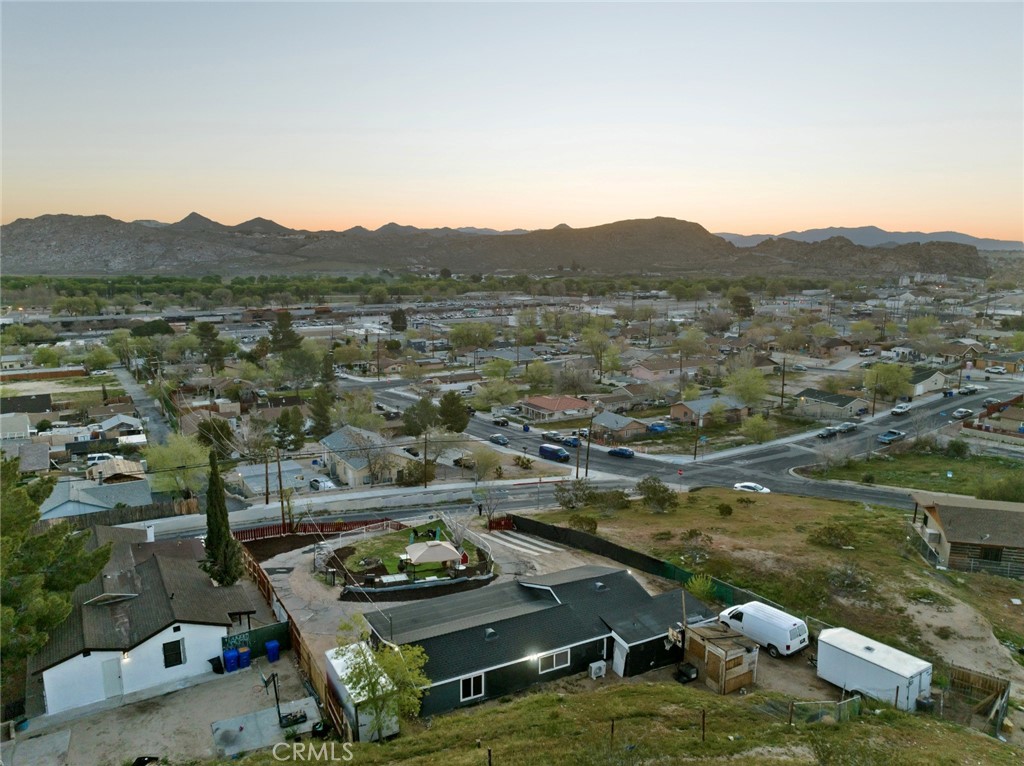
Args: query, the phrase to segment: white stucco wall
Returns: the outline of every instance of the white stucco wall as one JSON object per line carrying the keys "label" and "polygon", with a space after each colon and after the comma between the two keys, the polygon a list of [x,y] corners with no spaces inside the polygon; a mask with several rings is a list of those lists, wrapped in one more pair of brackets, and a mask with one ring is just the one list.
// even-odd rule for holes
{"label": "white stucco wall", "polygon": [[[120,659],[123,694],[128,694],[163,684],[210,672],[211,668],[208,660],[221,654],[221,638],[227,634],[227,627],[181,624],[179,633],[171,626],[128,652],[126,659],[121,652],[94,651],[87,657],[80,655],[43,672],[43,679],[48,714],[52,714],[100,701],[105,699],[102,666],[105,660]],[[163,644],[181,638],[185,640],[185,663],[171,668],[164,668]]]}
{"label": "white stucco wall", "polygon": [[102,668],[103,661],[121,657],[121,652],[95,651],[87,657],[79,655],[45,671],[43,677],[47,713],[52,714],[100,701],[104,699]]}

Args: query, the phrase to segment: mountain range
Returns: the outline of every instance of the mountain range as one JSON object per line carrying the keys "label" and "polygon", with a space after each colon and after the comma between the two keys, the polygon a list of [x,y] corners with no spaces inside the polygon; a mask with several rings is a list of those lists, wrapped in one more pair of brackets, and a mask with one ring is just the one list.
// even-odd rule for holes
{"label": "mountain range", "polygon": [[0,228],[4,272],[10,274],[215,274],[225,276],[269,274],[358,274],[383,268],[432,270],[447,268],[454,272],[550,274],[575,267],[589,274],[653,274],[685,276],[742,276],[746,275],[828,277],[894,276],[917,271],[983,278],[990,270],[975,243],[995,242],[955,234],[970,241],[898,241],[911,235],[874,229],[819,229],[776,237],[758,236],[756,242],[732,234],[714,235],[696,223],[663,217],[629,220],[578,229],[562,224],[551,229],[499,231],[471,227],[422,229],[390,223],[372,231],[360,226],[341,231],[309,231],[292,229],[260,217],[230,227],[193,212],[178,222],[166,224],[151,220],[126,222],[106,216],[49,215],[17,220]]}
{"label": "mountain range", "polygon": [[834,227],[810,229],[802,231],[790,231],[777,235],[717,233],[717,235],[739,247],[752,247],[768,239],[781,238],[805,242],[816,242],[835,237],[844,237],[856,244],[868,247],[894,247],[898,245],[939,241],[959,243],[973,246],[980,250],[999,251],[1024,251],[1024,242],[980,238],[958,232],[950,231],[925,233],[921,232],[891,232],[872,226],[862,227]]}

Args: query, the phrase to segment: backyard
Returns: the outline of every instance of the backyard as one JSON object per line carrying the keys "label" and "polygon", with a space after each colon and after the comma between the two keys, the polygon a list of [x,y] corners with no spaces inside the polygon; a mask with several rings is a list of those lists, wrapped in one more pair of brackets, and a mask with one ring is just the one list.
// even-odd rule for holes
{"label": "backyard", "polygon": [[[407,546],[414,542],[425,542],[431,540],[452,540],[453,536],[442,521],[433,521],[426,524],[359,541],[343,550],[352,552],[344,557],[343,565],[346,570],[355,574],[371,570],[378,571],[381,567],[389,574],[397,574],[403,571],[413,579],[421,579],[432,576],[443,576],[447,574],[448,569],[443,562],[436,562],[413,565],[404,565],[400,557],[405,554]],[[466,539],[461,542],[461,548],[466,554],[470,563],[477,563],[477,549],[470,540]],[[430,536],[430,532],[436,532],[436,536]],[[415,533],[415,541],[411,538]]]}

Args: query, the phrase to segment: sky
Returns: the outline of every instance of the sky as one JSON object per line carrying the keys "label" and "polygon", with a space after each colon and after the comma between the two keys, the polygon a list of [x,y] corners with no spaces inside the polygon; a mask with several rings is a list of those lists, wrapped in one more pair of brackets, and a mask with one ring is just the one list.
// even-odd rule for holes
{"label": "sky", "polygon": [[1000,239],[1024,240],[1024,4],[1017,2],[496,3],[2,2],[2,222],[54,212],[173,222],[194,211],[231,226],[259,215],[299,229],[376,228],[391,221],[420,227],[579,228],[628,219],[667,216],[696,222],[713,232],[773,234],[816,227],[873,225],[893,231],[954,231]]}

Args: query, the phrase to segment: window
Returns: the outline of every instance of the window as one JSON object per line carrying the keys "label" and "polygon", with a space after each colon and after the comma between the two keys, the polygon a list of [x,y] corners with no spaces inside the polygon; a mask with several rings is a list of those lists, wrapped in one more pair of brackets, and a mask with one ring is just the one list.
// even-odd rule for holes
{"label": "window", "polygon": [[164,668],[170,668],[184,664],[185,660],[184,639],[168,642],[163,644]]}
{"label": "window", "polygon": [[742,623],[743,619],[743,612],[738,610],[734,612],[728,617],[733,621]]}
{"label": "window", "polygon": [[999,563],[1002,559],[1003,548],[999,547],[982,547],[980,551],[980,558],[982,561]]}
{"label": "window", "polygon": [[472,676],[461,679],[461,701],[466,701],[477,698],[482,697],[484,693],[483,688],[483,682],[484,678],[483,674]]}
{"label": "window", "polygon": [[542,674],[566,667],[570,664],[570,651],[568,649],[541,656],[539,660],[539,672]]}

